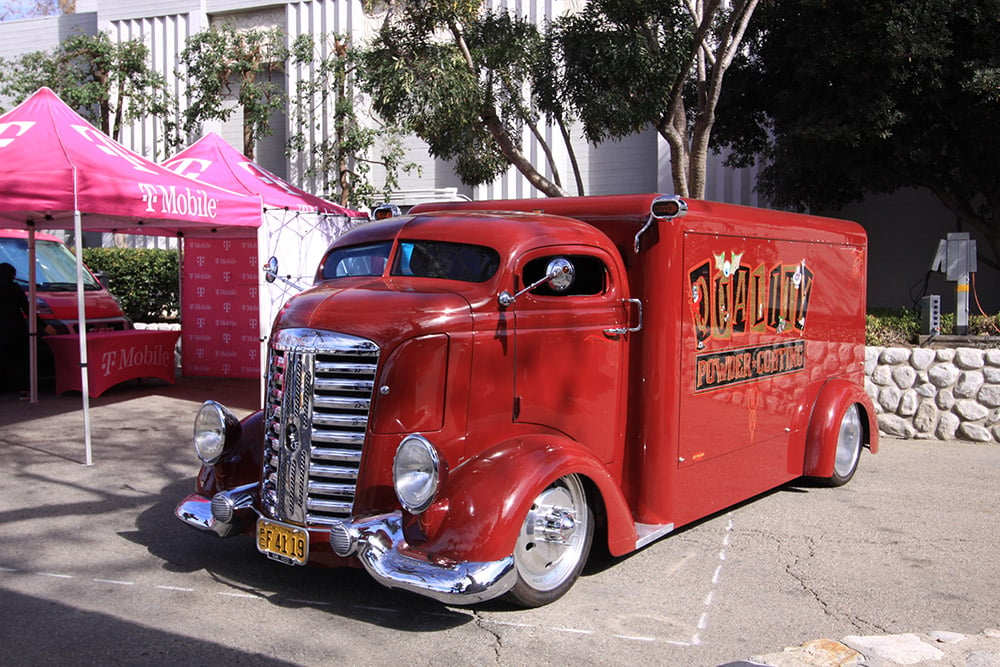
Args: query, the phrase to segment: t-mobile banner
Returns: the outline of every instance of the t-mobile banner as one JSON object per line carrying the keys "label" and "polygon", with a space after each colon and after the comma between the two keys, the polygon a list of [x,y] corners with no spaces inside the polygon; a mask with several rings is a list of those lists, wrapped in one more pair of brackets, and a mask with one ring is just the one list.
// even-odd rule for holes
{"label": "t-mobile banner", "polygon": [[257,239],[186,239],[184,252],[182,308],[182,371],[184,376],[253,378],[261,375],[260,355],[259,296]]}

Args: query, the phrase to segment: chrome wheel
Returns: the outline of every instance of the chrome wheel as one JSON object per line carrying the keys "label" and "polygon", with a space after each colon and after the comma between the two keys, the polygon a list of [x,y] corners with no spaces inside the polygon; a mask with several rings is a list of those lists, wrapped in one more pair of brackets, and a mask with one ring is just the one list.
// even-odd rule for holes
{"label": "chrome wheel", "polygon": [[853,404],[844,412],[838,433],[833,475],[829,480],[831,484],[837,486],[847,483],[856,471],[861,453],[863,431],[860,414],[857,404]]}
{"label": "chrome wheel", "polygon": [[536,497],[526,515],[514,549],[514,557],[517,574],[517,582],[509,594],[514,601],[524,606],[540,606],[558,599],[572,586],[586,562],[593,536],[594,523],[583,486],[576,474],[559,479]]}

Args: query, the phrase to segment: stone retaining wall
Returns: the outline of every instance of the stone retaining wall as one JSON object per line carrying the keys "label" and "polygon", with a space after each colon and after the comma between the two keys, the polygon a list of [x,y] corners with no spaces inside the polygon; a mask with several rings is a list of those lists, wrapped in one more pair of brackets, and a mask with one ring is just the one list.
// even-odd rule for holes
{"label": "stone retaining wall", "polygon": [[880,431],[894,437],[932,439],[959,439],[980,442],[1000,442],[1000,349],[957,348],[953,349],[866,347],[865,386],[875,405]]}

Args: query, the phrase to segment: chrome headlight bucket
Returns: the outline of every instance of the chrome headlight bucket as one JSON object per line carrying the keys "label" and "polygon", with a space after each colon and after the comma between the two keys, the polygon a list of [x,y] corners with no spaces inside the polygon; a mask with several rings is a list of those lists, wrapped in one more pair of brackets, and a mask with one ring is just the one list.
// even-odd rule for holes
{"label": "chrome headlight bucket", "polygon": [[440,484],[440,458],[436,449],[425,437],[416,434],[412,434],[405,437],[397,448],[393,464],[393,486],[398,499],[403,508],[414,514],[419,514],[426,510],[434,500]]}
{"label": "chrome headlight bucket", "polygon": [[239,421],[229,410],[219,403],[214,401],[207,401],[200,409],[196,417],[194,427],[194,444],[196,452],[200,460],[208,466],[218,462],[228,445],[235,443],[239,436]]}

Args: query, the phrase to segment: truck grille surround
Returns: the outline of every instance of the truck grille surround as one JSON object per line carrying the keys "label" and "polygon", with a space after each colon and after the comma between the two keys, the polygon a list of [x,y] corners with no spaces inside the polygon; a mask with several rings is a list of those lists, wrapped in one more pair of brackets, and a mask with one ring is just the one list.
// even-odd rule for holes
{"label": "truck grille surround", "polygon": [[372,401],[373,390],[379,355],[379,347],[370,340],[339,333],[310,329],[286,329],[275,333],[270,344],[264,413],[265,431],[261,500],[264,512],[276,519],[308,526],[325,527],[351,516]]}

